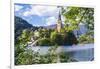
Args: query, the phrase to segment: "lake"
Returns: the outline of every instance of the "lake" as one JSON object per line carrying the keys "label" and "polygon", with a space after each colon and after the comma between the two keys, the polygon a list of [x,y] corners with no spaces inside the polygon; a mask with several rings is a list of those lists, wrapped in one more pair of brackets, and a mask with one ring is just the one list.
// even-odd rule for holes
{"label": "lake", "polygon": [[[92,61],[94,58],[94,44],[92,43],[90,44],[83,44],[68,46],[61,46],[57,47],[56,52],[57,53],[63,52],[68,53],[70,53],[72,58],[76,59],[78,61]],[[29,46],[27,47],[30,48],[34,51],[38,52],[42,55],[47,54],[49,49],[52,47],[50,46],[31,46],[33,47]]]}

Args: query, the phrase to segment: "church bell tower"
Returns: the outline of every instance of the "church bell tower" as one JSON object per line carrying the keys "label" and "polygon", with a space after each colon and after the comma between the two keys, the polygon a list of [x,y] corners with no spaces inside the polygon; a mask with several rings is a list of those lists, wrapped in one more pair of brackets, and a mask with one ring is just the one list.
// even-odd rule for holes
{"label": "church bell tower", "polygon": [[58,6],[58,14],[57,27],[57,32],[61,32],[62,25],[61,14],[61,8],[62,7]]}

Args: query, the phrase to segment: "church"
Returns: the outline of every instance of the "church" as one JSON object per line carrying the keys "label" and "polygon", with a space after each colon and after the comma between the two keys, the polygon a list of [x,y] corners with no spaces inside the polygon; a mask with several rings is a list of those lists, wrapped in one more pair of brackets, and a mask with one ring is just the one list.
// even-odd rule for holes
{"label": "church", "polygon": [[58,18],[56,28],[57,32],[61,32],[62,24],[61,16],[61,12],[60,8],[62,8],[58,6],[59,10],[58,14]]}

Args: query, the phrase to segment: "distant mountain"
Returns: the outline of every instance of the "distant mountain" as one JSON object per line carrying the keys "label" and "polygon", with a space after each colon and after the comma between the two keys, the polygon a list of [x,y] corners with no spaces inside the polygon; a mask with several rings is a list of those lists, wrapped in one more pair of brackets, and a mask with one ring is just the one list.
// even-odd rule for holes
{"label": "distant mountain", "polygon": [[[55,24],[52,25],[44,26],[44,28],[49,29],[55,29],[57,25]],[[64,27],[64,24],[63,25]]]}
{"label": "distant mountain", "polygon": [[43,26],[43,28],[50,29],[55,29],[56,28],[56,24],[52,24],[54,25]]}
{"label": "distant mountain", "polygon": [[25,20],[19,17],[15,16],[15,31],[20,29],[20,30],[33,27],[31,24],[30,24]]}

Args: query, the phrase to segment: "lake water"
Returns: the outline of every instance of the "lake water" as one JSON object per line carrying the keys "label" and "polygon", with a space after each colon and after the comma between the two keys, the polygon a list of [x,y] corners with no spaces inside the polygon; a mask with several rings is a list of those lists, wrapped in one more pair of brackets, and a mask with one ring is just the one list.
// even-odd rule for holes
{"label": "lake water", "polygon": [[[70,53],[72,57],[73,58],[77,60],[78,61],[90,61],[94,59],[94,44],[79,44],[79,45],[65,46],[60,46],[56,49],[56,53],[65,52],[66,53]],[[49,49],[52,47],[49,46],[35,46],[31,47],[27,47],[30,48],[35,51],[40,53],[42,55],[47,54]]]}

